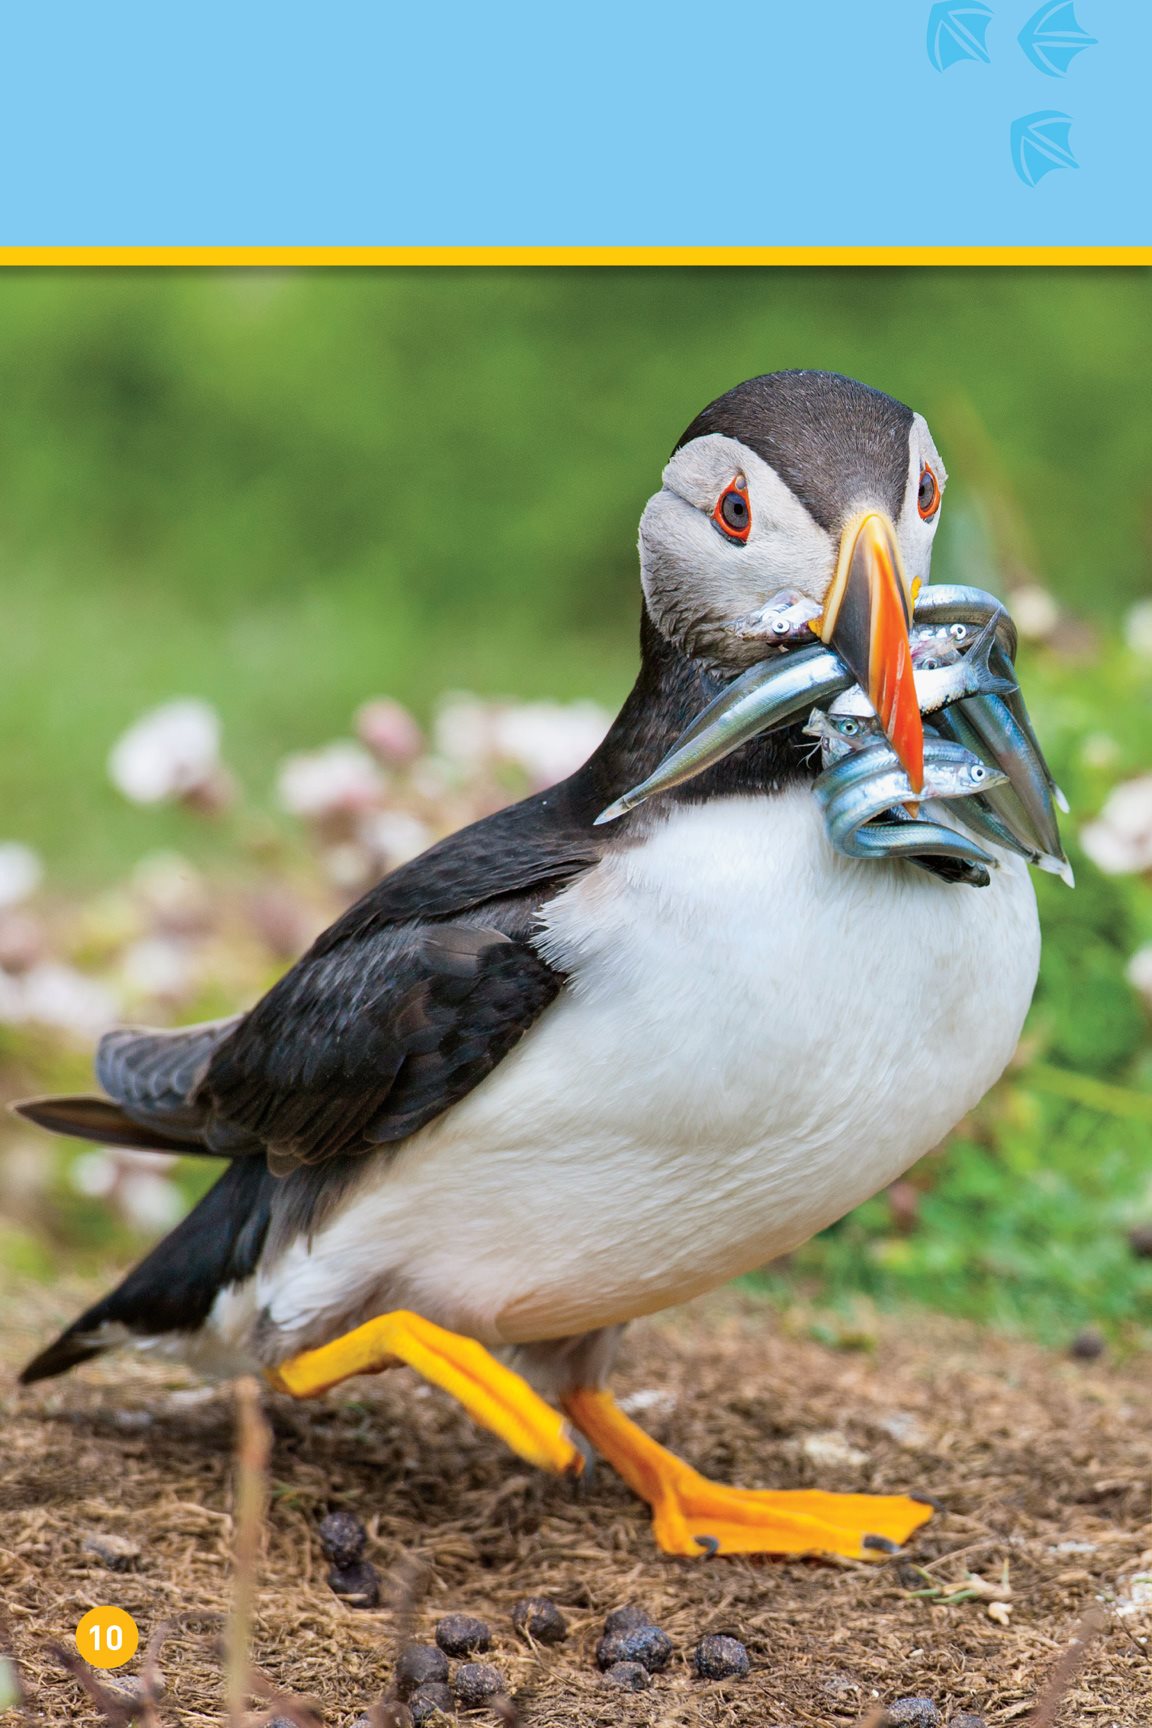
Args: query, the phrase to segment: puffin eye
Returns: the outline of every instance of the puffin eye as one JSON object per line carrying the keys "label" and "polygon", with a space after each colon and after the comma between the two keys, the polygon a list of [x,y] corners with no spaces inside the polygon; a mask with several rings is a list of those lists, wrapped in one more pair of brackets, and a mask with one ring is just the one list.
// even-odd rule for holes
{"label": "puffin eye", "polygon": [[751,528],[751,512],[746,477],[739,472],[733,478],[718,499],[713,512],[713,520],[726,538],[742,543],[747,541]]}
{"label": "puffin eye", "polygon": [[925,462],[921,470],[917,499],[919,515],[923,520],[928,521],[934,518],[940,506],[941,496],[938,480],[932,467]]}

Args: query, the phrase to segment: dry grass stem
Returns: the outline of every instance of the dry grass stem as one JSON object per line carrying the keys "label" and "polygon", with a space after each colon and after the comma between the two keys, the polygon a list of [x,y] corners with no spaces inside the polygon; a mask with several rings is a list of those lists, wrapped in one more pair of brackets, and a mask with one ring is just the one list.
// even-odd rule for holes
{"label": "dry grass stem", "polygon": [[228,1712],[230,1728],[244,1728],[252,1689],[250,1653],[253,1602],[266,1506],[271,1434],[262,1410],[262,1392],[259,1383],[250,1375],[236,1381],[234,1390],[236,1413],[236,1455],[234,1505],[234,1564],[232,1608],[225,1631]]}

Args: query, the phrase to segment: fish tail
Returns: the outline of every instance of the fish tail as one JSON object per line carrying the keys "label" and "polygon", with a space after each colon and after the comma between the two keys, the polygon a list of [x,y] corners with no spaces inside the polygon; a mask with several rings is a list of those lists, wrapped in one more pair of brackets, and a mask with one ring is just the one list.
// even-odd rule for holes
{"label": "fish tail", "polygon": [[972,645],[966,657],[966,663],[977,694],[1007,696],[1013,694],[1018,687],[1015,677],[1000,676],[993,670],[989,659],[997,643],[997,616],[989,619]]}

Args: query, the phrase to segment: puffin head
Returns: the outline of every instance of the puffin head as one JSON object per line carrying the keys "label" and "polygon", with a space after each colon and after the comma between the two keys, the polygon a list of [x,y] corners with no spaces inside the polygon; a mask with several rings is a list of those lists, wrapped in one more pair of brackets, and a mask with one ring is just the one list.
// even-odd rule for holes
{"label": "puffin head", "polygon": [[914,786],[922,783],[923,736],[910,659],[909,627],[915,596],[928,577],[946,472],[924,418],[882,392],[833,373],[794,371],[761,375],[736,386],[701,410],[681,437],[640,523],[641,572],[647,609],[655,629],[678,650],[729,677],[764,655],[765,646],[739,637],[732,624],[787,588],[822,608],[810,628],[840,655],[867,693]]}

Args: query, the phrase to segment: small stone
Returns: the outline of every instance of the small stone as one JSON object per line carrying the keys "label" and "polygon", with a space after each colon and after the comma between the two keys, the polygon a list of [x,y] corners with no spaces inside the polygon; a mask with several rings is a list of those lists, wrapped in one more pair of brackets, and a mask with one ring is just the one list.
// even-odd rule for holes
{"label": "small stone", "polygon": [[435,1721],[439,1717],[454,1719],[454,1701],[452,1691],[448,1685],[436,1682],[429,1682],[417,1688],[408,1700],[408,1706],[414,1726]]}
{"label": "small stone", "polygon": [[503,1678],[497,1669],[490,1665],[470,1662],[460,1664],[456,1670],[454,1684],[457,1701],[465,1709],[479,1709],[492,1698],[503,1693],[505,1689]]}
{"label": "small stone", "polygon": [[328,1571],[328,1584],[335,1594],[347,1599],[349,1606],[358,1609],[372,1609],[378,1605],[380,1597],[379,1577],[372,1563],[361,1561],[345,1565],[333,1565]]}
{"label": "small stone", "polygon": [[743,1643],[731,1636],[720,1634],[714,1634],[703,1637],[695,1650],[694,1660],[696,1671],[701,1678],[715,1681],[733,1678],[745,1678],[751,1669],[747,1649]]}
{"label": "small stone", "polygon": [[153,1673],[151,1685],[146,1686],[144,1676],[132,1675],[116,1678],[101,1674],[101,1683],[105,1689],[125,1711],[142,1715],[166,1694],[166,1685],[162,1675]]}
{"label": "small stone", "polygon": [[606,1636],[633,1631],[652,1624],[650,1616],[640,1607],[633,1605],[624,1605],[609,1612],[605,1619],[603,1629]]}
{"label": "small stone", "polygon": [[322,1549],[326,1557],[337,1567],[350,1567],[361,1559],[367,1542],[367,1533],[361,1521],[352,1513],[345,1511],[337,1511],[327,1515],[320,1523],[318,1533]]}
{"label": "small stone", "polygon": [[373,1719],[368,1713],[364,1712],[358,1714],[348,1722],[347,1728],[374,1728]]}
{"label": "small stone", "polygon": [[596,1655],[598,1665],[604,1671],[621,1662],[639,1662],[651,1673],[661,1673],[670,1661],[673,1648],[671,1639],[664,1631],[653,1625],[649,1624],[630,1631],[608,1634],[600,1640]]}
{"label": "small stone", "polygon": [[949,1718],[948,1728],[987,1728],[986,1718],[978,1714],[969,1712],[963,1712]]}
{"label": "small stone", "polygon": [[112,1533],[90,1532],[83,1538],[83,1549],[97,1558],[109,1569],[119,1573],[136,1570],[141,1554],[140,1546],[129,1539]]}
{"label": "small stone", "polygon": [[885,1728],[940,1728],[942,1718],[938,1707],[931,1698],[923,1696],[909,1696],[897,1700],[886,1707],[884,1718]]}
{"label": "small stone", "polygon": [[1129,1232],[1128,1240],[1131,1251],[1135,1257],[1148,1259],[1152,1257],[1152,1224],[1144,1224],[1134,1228]]}
{"label": "small stone", "polygon": [[400,1699],[406,1702],[417,1689],[428,1684],[447,1684],[449,1677],[449,1665],[445,1653],[436,1645],[410,1645],[400,1654],[396,1666],[394,1678],[396,1691]]}
{"label": "small stone", "polygon": [[518,1633],[529,1640],[549,1646],[558,1644],[566,1640],[568,1629],[566,1619],[555,1603],[547,1597],[531,1597],[517,1602],[512,1609],[512,1623]]}
{"label": "small stone", "polygon": [[479,1618],[462,1614],[452,1614],[442,1618],[435,1627],[435,1638],[437,1645],[451,1658],[462,1658],[476,1652],[486,1652],[491,1646],[491,1633],[488,1624]]}
{"label": "small stone", "polygon": [[606,1670],[604,1678],[609,1683],[630,1691],[637,1692],[645,1690],[651,1687],[652,1682],[650,1673],[640,1662],[622,1661],[614,1664]]}
{"label": "small stone", "polygon": [[1075,1335],[1069,1346],[1069,1353],[1075,1360],[1090,1361],[1100,1358],[1105,1352],[1107,1346],[1104,1337],[1097,1329],[1089,1327],[1083,1329]]}

